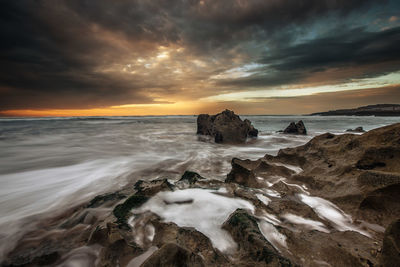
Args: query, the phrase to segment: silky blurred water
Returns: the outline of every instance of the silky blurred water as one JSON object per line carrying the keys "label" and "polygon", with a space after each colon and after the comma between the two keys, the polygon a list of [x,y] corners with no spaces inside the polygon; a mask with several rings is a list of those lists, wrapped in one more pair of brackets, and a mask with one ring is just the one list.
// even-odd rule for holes
{"label": "silky blurred water", "polygon": [[[43,214],[50,211],[64,209],[88,200],[98,194],[124,187],[127,182],[139,179],[151,179],[159,177],[179,178],[185,170],[196,171],[206,177],[223,179],[229,171],[232,157],[256,159],[268,154],[276,154],[279,149],[304,144],[314,136],[325,132],[344,133],[346,129],[362,126],[367,130],[399,122],[400,117],[353,117],[341,116],[337,117],[303,116],[241,116],[251,120],[260,133],[259,137],[243,145],[222,145],[200,140],[196,135],[196,116],[165,116],[163,117],[102,117],[46,118],[0,118],[0,243],[4,243],[7,238],[20,230],[23,221],[37,219]],[[285,128],[289,123],[300,119],[304,121],[309,134],[305,136],[284,135],[275,132]]]}

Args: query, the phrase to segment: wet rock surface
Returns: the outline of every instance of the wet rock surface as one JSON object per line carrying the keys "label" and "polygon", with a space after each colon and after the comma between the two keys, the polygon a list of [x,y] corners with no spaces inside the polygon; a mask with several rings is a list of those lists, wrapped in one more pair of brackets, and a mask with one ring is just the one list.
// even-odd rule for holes
{"label": "wet rock surface", "polygon": [[283,131],[284,134],[293,134],[306,135],[307,133],[307,131],[303,122],[301,120],[296,123],[295,122],[291,122]]}
{"label": "wet rock surface", "polygon": [[192,184],[194,184],[199,181],[205,179],[205,178],[201,176],[197,173],[189,171],[185,171],[185,173],[184,173],[179,181],[180,182]]}
{"label": "wet rock surface", "polygon": [[292,263],[287,259],[281,256],[277,250],[265,239],[258,226],[257,219],[250,215],[244,210],[238,209],[230,216],[223,226],[233,237],[235,241],[239,244],[239,251],[238,253],[242,262],[237,262],[243,266],[292,266]]}
{"label": "wet rock surface", "polygon": [[83,266],[165,266],[398,266],[399,259],[400,177],[400,123],[356,135],[352,134],[334,135],[329,133],[318,136],[302,146],[280,150],[277,156],[266,155],[256,161],[236,159],[231,160],[232,168],[225,181],[213,180],[189,171],[176,181],[157,179],[150,181],[139,181],[121,191],[98,196],[91,201],[43,221],[39,227],[23,236],[13,251],[8,254],[1,266],[50,266],[76,264]]}
{"label": "wet rock surface", "polygon": [[250,121],[246,119],[242,122],[241,118],[232,111],[226,110],[222,112],[215,115],[200,114],[197,119],[197,134],[209,136],[213,137],[216,143],[244,143],[248,137],[258,137],[258,130],[254,128]]}

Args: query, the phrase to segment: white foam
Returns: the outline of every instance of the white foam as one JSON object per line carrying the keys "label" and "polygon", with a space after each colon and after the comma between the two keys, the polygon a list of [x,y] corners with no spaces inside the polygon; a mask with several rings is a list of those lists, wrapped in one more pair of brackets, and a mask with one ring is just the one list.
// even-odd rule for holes
{"label": "white foam", "polygon": [[128,219],[127,223],[131,226],[132,230],[132,234],[134,238],[136,244],[137,244],[142,247],[143,247],[147,246],[145,245],[152,242],[154,238],[155,234],[155,227],[150,223],[147,222],[149,221],[145,218],[140,218],[140,216],[136,217],[132,216]]}
{"label": "white foam", "polygon": [[345,213],[338,207],[332,203],[327,200],[318,197],[314,197],[308,196],[304,194],[298,194],[299,199],[304,203],[312,208],[316,212],[319,217],[327,220],[331,222],[336,229],[340,231],[355,231],[368,237],[371,237],[370,234],[360,229],[352,224],[352,220],[351,216]]}
{"label": "white foam", "polygon": [[260,201],[266,205],[268,205],[271,201],[271,199],[261,194],[255,194],[256,196]]}
{"label": "white foam", "polygon": [[263,189],[262,191],[266,194],[272,197],[280,198],[281,196],[277,191],[270,189]]}
{"label": "white foam", "polygon": [[220,193],[224,194],[228,193],[228,190],[224,187],[222,187],[218,189],[217,192]]}
{"label": "white foam", "polygon": [[153,241],[155,234],[155,228],[152,224],[148,224],[146,227],[146,234],[147,232],[146,238],[151,242]]}
{"label": "white foam", "polygon": [[279,252],[281,247],[283,247],[287,249],[286,236],[285,236],[278,231],[274,226],[274,225],[265,220],[261,220],[258,224],[259,227],[261,232],[266,239],[267,239]]}
{"label": "white foam", "polygon": [[316,221],[309,219],[305,219],[305,218],[292,214],[288,213],[281,216],[283,217],[283,218],[292,223],[304,226],[305,228],[310,229],[316,230],[327,233],[331,233],[330,232],[322,222]]}
{"label": "white foam", "polygon": [[227,220],[230,214],[239,208],[247,209],[254,213],[254,206],[247,201],[236,198],[231,198],[215,194],[216,190],[196,189],[189,189],[179,190],[172,192],[159,192],[138,209],[132,211],[135,213],[141,213],[146,211],[150,211],[162,217],[165,222],[172,222],[181,227],[193,227],[208,237],[211,241],[214,247],[223,252],[229,253],[236,249],[236,244],[228,233],[220,227]]}
{"label": "white foam", "polygon": [[269,179],[274,179],[274,181],[266,182],[268,187],[271,187],[281,181],[287,179],[281,176],[279,176],[273,175],[275,176],[270,176]]}
{"label": "white foam", "polygon": [[331,267],[332,265],[325,261],[321,260],[313,260],[314,262],[318,264],[318,266],[324,266]]}
{"label": "white foam", "polygon": [[287,179],[283,179],[280,181],[287,185],[293,187],[300,189],[300,191],[301,191],[306,194],[309,195],[311,194],[303,188],[305,187],[295,184],[287,183],[285,180]]}
{"label": "white foam", "polygon": [[281,221],[274,215],[268,213],[264,211],[261,212],[263,212],[262,214],[264,215],[260,216],[259,216],[256,218],[264,220],[274,225],[280,225],[281,223]]}

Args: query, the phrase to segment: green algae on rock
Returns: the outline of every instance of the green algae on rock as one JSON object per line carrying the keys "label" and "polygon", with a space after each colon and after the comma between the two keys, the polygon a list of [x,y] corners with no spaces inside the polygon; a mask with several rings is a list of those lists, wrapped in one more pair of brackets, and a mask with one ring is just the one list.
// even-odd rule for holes
{"label": "green algae on rock", "polygon": [[270,266],[292,266],[291,261],[281,256],[277,250],[265,238],[258,226],[256,218],[250,215],[244,209],[237,209],[228,219],[223,225],[223,229],[227,230],[232,236],[239,246],[240,253],[249,256],[241,258],[254,261],[256,266],[257,263],[266,264]]}
{"label": "green algae on rock", "polygon": [[145,196],[141,195],[137,195],[135,194],[130,197],[123,203],[116,206],[113,211],[114,216],[117,218],[117,222],[122,224],[126,223],[127,217],[127,216],[132,209],[140,206],[146,202],[149,198]]}
{"label": "green algae on rock", "polygon": [[194,184],[195,183],[199,180],[201,180],[206,179],[197,173],[190,171],[185,171],[185,173],[184,173],[179,181],[186,181],[190,184]]}
{"label": "green algae on rock", "polygon": [[87,204],[87,208],[96,208],[104,204],[104,203],[109,201],[120,200],[127,197],[125,195],[118,193],[107,193],[109,194],[98,195],[90,201],[88,205]]}

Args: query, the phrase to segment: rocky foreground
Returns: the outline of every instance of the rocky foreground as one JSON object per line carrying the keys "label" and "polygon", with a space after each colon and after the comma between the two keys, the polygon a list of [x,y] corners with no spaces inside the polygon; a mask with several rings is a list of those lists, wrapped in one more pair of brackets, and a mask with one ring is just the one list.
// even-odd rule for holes
{"label": "rocky foreground", "polygon": [[177,181],[162,179],[150,181],[138,181],[135,185],[118,192],[98,196],[88,203],[43,222],[36,230],[25,235],[3,263],[4,266],[35,266],[39,265],[84,266],[399,266],[400,230],[400,123],[356,135],[351,134],[335,135],[327,133],[316,137],[303,146],[280,150],[277,156],[268,155],[256,161],[232,159],[232,169],[225,181],[213,180],[188,171]]}

